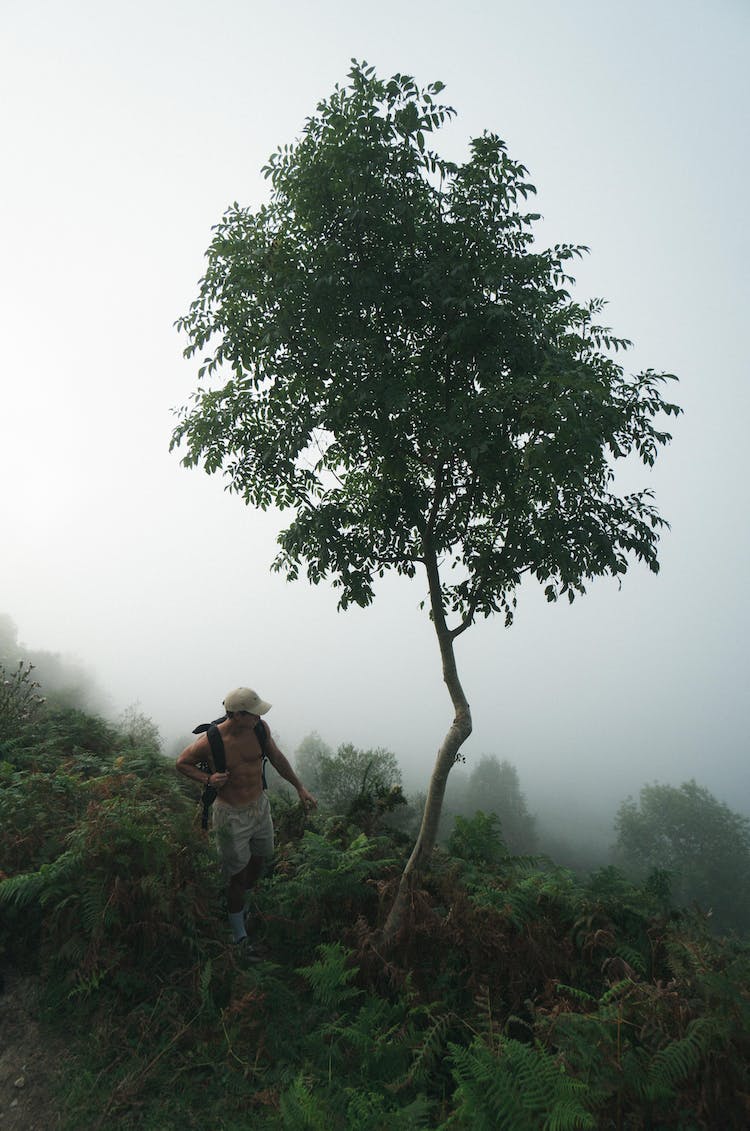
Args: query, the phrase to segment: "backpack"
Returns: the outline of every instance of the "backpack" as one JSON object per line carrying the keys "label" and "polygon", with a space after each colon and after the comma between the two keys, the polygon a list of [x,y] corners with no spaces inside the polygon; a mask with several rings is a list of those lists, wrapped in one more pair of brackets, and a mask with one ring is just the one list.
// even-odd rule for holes
{"label": "backpack", "polygon": [[[217,725],[227,720],[226,715],[209,723],[200,724],[193,730],[193,734],[206,733],[211,751],[215,772],[225,772],[226,766],[224,745],[222,736]],[[266,773],[266,764],[268,760],[267,743],[268,732],[265,723],[260,719],[253,729],[259,741],[262,753],[262,782],[263,790],[267,790]],[[206,784],[201,798],[202,808],[201,828],[207,829],[209,811],[217,796],[217,791],[212,785]],[[200,770],[206,773],[212,773],[212,768],[208,762],[204,761],[196,764]]]}

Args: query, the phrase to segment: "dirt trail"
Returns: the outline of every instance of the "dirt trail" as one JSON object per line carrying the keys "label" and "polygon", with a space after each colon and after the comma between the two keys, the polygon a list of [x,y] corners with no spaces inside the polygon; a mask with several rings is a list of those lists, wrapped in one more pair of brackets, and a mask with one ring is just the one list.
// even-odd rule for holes
{"label": "dirt trail", "polygon": [[57,1037],[51,1039],[46,1032],[42,1032],[38,1019],[37,996],[38,984],[36,979],[6,971],[4,977],[4,992],[0,992],[0,1131],[57,1131],[62,1125],[55,1094],[55,1084],[65,1053],[64,1043]]}

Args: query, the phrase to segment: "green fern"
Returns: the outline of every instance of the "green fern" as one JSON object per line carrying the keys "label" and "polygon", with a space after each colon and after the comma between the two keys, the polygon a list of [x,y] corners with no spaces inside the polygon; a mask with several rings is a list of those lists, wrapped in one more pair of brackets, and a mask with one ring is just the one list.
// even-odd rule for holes
{"label": "green fern", "polygon": [[647,971],[647,963],[642,952],[625,942],[618,941],[615,945],[614,950],[614,954],[628,964],[637,975],[645,978]]}
{"label": "green fern", "polygon": [[697,1018],[689,1023],[686,1034],[683,1038],[674,1040],[656,1053],[651,1061],[648,1071],[649,1079],[649,1092],[654,1098],[661,1097],[668,1098],[673,1095],[678,1084],[686,1079],[697,1070],[706,1057],[716,1038],[717,1032],[716,1024],[704,1018]]}
{"label": "green fern", "polygon": [[298,968],[297,972],[302,975],[312,988],[314,999],[320,1004],[330,1009],[339,1008],[343,1003],[360,995],[360,990],[348,984],[357,976],[357,968],[350,965],[352,952],[339,943],[321,944],[317,949],[319,961],[309,966]]}
{"label": "green fern", "polygon": [[527,1045],[501,1036],[497,1055],[477,1040],[468,1048],[449,1044],[454,1077],[458,1085],[455,1095],[457,1107],[453,1115],[444,1126],[465,1128],[477,1131],[571,1131],[578,1128],[596,1128],[596,1121],[586,1105],[586,1085],[569,1077],[557,1062],[540,1048]]}
{"label": "green fern", "polygon": [[300,1072],[289,1087],[282,1092],[279,1101],[279,1108],[284,1131],[330,1131],[331,1125],[330,1114],[326,1106],[314,1096],[309,1076]]}
{"label": "green fern", "polygon": [[556,988],[558,993],[571,998],[579,1004],[588,1008],[597,1006],[598,1002],[596,997],[584,990],[578,987],[574,987],[559,983]]}
{"label": "green fern", "polygon": [[427,1007],[421,1011],[428,1024],[414,1042],[411,1062],[407,1074],[394,1086],[399,1088],[414,1084],[427,1084],[435,1065],[440,1062],[446,1047],[446,1036],[451,1023],[450,1014],[435,1012],[437,1006]]}
{"label": "green fern", "polygon": [[424,1096],[419,1096],[409,1104],[395,1109],[390,1099],[380,1091],[349,1088],[345,1090],[346,1102],[345,1131],[409,1131],[430,1127],[431,1106]]}
{"label": "green fern", "polygon": [[11,876],[0,882],[0,903],[14,904],[19,907],[26,907],[37,901],[43,905],[64,899],[67,891],[66,885],[77,873],[80,863],[75,853],[67,852],[51,863],[43,865],[38,871]]}

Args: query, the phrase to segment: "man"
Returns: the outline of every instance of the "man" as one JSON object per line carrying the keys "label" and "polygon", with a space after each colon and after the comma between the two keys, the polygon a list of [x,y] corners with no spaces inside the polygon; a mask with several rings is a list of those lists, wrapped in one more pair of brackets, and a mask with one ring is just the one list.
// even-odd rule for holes
{"label": "man", "polygon": [[[271,706],[253,690],[242,686],[228,693],[224,701],[226,720],[218,724],[225,750],[226,772],[220,773],[215,770],[207,735],[203,734],[179,755],[176,765],[179,772],[204,786],[210,783],[218,792],[213,807],[213,824],[222,872],[227,884],[228,917],[234,943],[243,945],[249,957],[256,958],[248,942],[244,913],[245,892],[258,880],[264,863],[273,853],[274,833],[268,798],[263,789],[262,772],[263,752],[254,727]],[[266,722],[266,754],[277,772],[295,788],[303,805],[314,809],[318,804],[298,779],[292,767],[271,736]],[[197,767],[200,762],[207,763],[214,772],[207,774]]]}

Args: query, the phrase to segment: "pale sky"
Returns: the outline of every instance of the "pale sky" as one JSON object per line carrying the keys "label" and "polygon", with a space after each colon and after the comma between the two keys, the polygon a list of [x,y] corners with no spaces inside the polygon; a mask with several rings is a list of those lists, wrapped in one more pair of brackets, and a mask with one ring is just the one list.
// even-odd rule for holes
{"label": "pale sky", "polygon": [[248,683],[275,705],[268,721],[289,751],[313,728],[332,744],[386,745],[424,785],[451,714],[432,626],[418,607],[425,585],[389,577],[371,608],[337,613],[335,593],[270,574],[280,516],[252,512],[201,471],[186,472],[168,451],[174,408],[186,401],[195,385],[196,363],[185,361],[174,323],[195,296],[212,227],[233,200],[257,208],[269,190],[259,170],[276,146],[293,140],[317,102],[346,77],[351,57],[368,60],[383,77],[400,70],[426,83],[440,78],[458,115],[438,144],[445,154],[461,160],[469,138],[486,128],[502,135],[537,187],[543,241],[585,243],[592,253],[577,270],[579,297],[605,296],[608,324],[635,343],[625,366],[675,372],[681,380],[673,394],[686,410],[654,472],[634,474],[634,484],[651,486],[672,529],[663,537],[659,577],[635,565],[621,587],[601,581],[575,606],[549,606],[532,586],[522,592],[515,625],[507,632],[500,618],[476,626],[458,642],[459,671],[475,717],[466,759],[490,752],[516,763],[526,794],[622,798],[652,779],[677,784],[693,776],[734,807],[750,812],[748,658],[748,385],[746,337],[750,299],[747,213],[750,7],[744,0],[559,0],[413,4],[344,2],[128,2],[2,0],[0,42],[2,239],[0,465],[0,601],[27,646],[68,653],[86,666],[109,697],[113,714],[137,701],[169,740],[216,713],[228,688]]}

